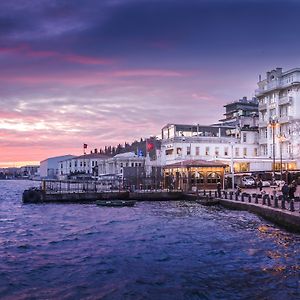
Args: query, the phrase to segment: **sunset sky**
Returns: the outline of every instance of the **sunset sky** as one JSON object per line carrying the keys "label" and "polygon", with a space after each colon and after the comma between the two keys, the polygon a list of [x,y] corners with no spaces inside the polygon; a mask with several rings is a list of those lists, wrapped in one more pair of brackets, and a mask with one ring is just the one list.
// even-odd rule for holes
{"label": "sunset sky", "polygon": [[300,48],[299,29],[300,1],[242,0],[59,0],[12,0],[0,2],[0,166],[22,164],[26,162],[39,161],[51,156],[82,153],[82,144],[87,143],[91,149],[107,145],[128,142],[158,133],[165,123],[193,123],[208,124],[216,121],[222,117],[224,104],[245,96],[253,97],[259,75],[279,66],[285,70],[300,66]]}

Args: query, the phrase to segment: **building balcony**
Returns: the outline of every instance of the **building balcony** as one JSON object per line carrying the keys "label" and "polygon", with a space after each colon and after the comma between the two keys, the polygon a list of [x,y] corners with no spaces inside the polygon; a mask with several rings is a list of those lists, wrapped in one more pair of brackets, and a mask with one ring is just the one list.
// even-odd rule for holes
{"label": "building balcony", "polygon": [[266,110],[267,108],[267,104],[266,103],[262,103],[262,105],[260,102],[259,107],[259,111]]}
{"label": "building balcony", "polygon": [[264,120],[259,120],[259,127],[267,127],[269,122]]}
{"label": "building balcony", "polygon": [[279,99],[278,103],[279,105],[292,104],[293,97],[288,96],[285,96],[280,98]]}
{"label": "building balcony", "polygon": [[278,120],[280,124],[287,123],[291,122],[293,119],[293,117],[291,116],[281,116]]}

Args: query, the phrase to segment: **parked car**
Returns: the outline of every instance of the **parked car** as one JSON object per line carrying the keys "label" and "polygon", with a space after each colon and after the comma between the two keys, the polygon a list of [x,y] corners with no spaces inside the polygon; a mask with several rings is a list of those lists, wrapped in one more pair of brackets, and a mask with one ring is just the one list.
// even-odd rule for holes
{"label": "parked car", "polygon": [[247,187],[251,188],[252,187],[256,187],[256,182],[254,178],[250,176],[245,176],[247,177],[243,177],[241,180],[241,187],[247,188]]}
{"label": "parked car", "polygon": [[271,185],[270,181],[264,180],[262,182],[262,186],[265,187],[270,187]]}

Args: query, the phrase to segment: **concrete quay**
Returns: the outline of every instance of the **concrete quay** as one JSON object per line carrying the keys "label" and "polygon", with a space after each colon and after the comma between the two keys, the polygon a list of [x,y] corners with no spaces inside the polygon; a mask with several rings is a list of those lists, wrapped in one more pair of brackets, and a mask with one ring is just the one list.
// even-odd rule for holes
{"label": "concrete quay", "polygon": [[300,201],[295,201],[293,200],[289,202],[282,200],[282,197],[272,197],[268,194],[248,193],[242,193],[240,196],[232,192],[227,192],[223,191],[221,194],[221,197],[215,193],[215,197],[219,204],[226,208],[230,209],[241,210],[245,210],[256,214],[280,226],[282,226],[291,231],[300,233]]}

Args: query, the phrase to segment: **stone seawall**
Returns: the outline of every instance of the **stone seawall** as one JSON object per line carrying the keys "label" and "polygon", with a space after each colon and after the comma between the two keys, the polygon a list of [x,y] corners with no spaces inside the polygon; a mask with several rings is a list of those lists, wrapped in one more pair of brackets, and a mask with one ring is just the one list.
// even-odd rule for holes
{"label": "stone seawall", "polygon": [[223,207],[231,209],[240,210],[246,210],[250,212],[254,213],[278,225],[283,226],[292,231],[296,232],[300,232],[300,212],[293,212],[286,210],[281,209],[262,205],[253,203],[241,202],[225,199],[219,198],[219,202]]}

